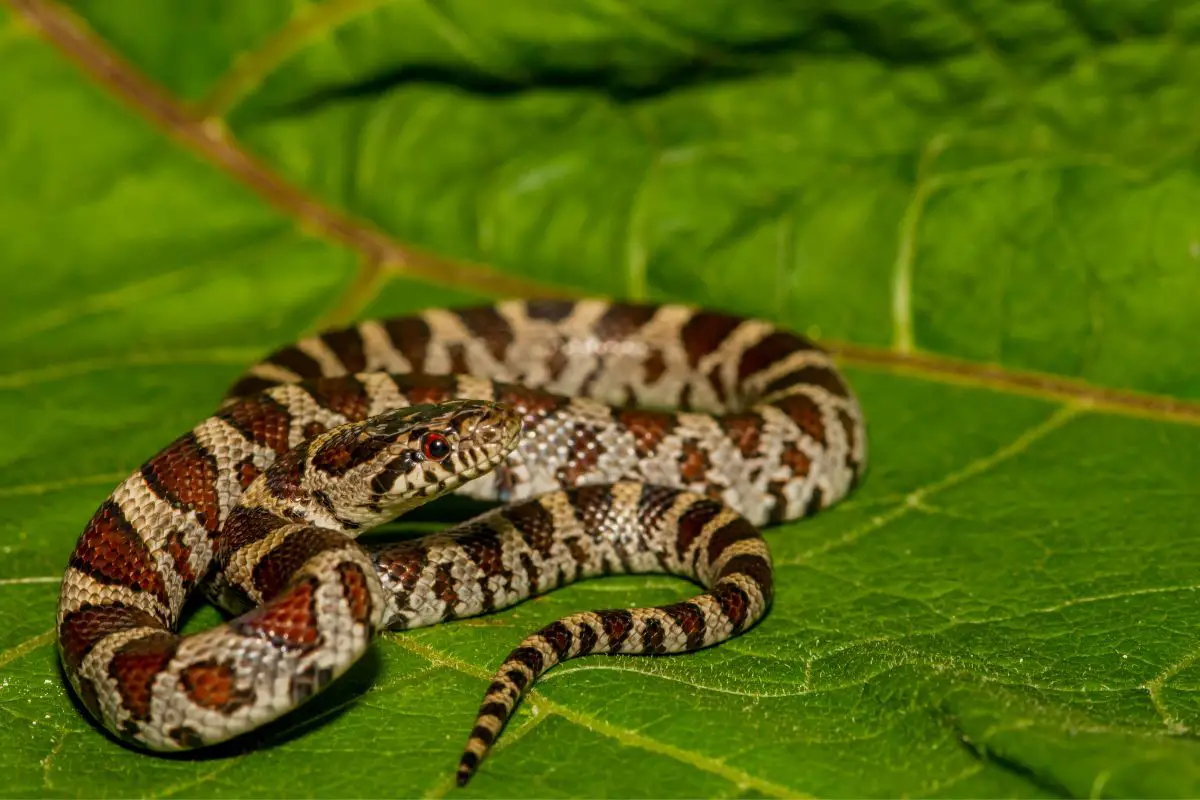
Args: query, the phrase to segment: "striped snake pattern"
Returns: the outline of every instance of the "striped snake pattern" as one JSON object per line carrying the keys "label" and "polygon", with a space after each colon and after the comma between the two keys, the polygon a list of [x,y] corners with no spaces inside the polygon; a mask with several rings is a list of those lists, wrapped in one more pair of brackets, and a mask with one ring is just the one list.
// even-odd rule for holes
{"label": "striped snake pattern", "polygon": [[[458,768],[460,786],[469,780],[525,693],[541,674],[561,661],[588,654],[664,654],[698,650],[739,635],[764,617],[773,595],[771,559],[757,526],[804,517],[839,500],[858,482],[865,464],[865,434],[859,404],[828,355],[809,340],[764,322],[678,305],[644,305],[590,301],[518,301],[369,322],[305,339],[270,356],[243,375],[216,413],[159,452],[119,485],[89,521],[69,560],[58,607],[58,646],[66,675],[87,711],[123,742],[156,752],[209,746],[261,727],[312,698],[362,656],[378,629],[410,629],[501,609],[583,578],[618,573],[669,573],[695,581],[703,593],[669,606],[582,612],[559,620],[526,638],[501,664],[488,688]],[[415,540],[362,546],[355,536],[449,491],[503,504],[452,529]],[[184,603],[198,588],[234,616],[217,628],[185,636],[175,633]]]}

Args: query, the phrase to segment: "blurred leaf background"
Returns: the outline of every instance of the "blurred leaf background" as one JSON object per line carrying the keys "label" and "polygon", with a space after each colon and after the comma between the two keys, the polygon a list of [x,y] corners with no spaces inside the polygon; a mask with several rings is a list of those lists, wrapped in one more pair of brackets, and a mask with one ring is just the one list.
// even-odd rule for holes
{"label": "blurred leaf background", "polygon": [[688,587],[667,577],[593,581],[476,621],[381,637],[370,658],[314,706],[240,745],[209,756],[165,760],[129,751],[99,734],[69,697],[57,669],[52,630],[58,578],[88,516],[124,474],[211,410],[233,376],[268,350],[325,325],[433,306],[545,293],[691,302],[770,319],[818,337],[839,352],[869,416],[872,468],[861,490],[835,510],[767,533],[779,568],[779,599],[765,624],[730,644],[685,658],[587,658],[555,670],[524,706],[467,796],[1194,796],[1200,789],[1197,551],[1192,540],[1200,472],[1200,214],[1200,3],[1079,0],[579,0],[81,1],[11,0],[0,6],[0,374],[0,711],[0,794],[16,796],[440,796],[452,793],[452,768],[490,670],[525,633],[572,609],[671,601]]}

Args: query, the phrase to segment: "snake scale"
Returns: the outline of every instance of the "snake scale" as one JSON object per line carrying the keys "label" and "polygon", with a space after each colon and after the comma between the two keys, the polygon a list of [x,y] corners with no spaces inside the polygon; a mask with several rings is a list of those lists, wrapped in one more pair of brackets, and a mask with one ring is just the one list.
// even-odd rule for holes
{"label": "snake scale", "polygon": [[[839,500],[857,483],[865,464],[865,433],[859,404],[827,354],[805,338],[760,321],[679,305],[527,300],[368,322],[304,339],[273,354],[244,374],[215,413],[147,461],[114,491],[89,521],[69,560],[58,607],[58,647],[66,675],[85,708],[120,740],[156,752],[213,745],[260,727],[309,700],[363,655],[378,629],[410,629],[501,609],[583,578],[616,573],[670,573],[701,584],[703,593],[666,607],[581,612],[556,621],[522,641],[495,671],[459,765],[458,783],[466,784],[533,681],[556,663],[587,654],[656,654],[692,651],[736,637],[761,619],[772,601],[772,561],[757,526],[806,516]],[[400,543],[360,545],[355,536],[448,491],[504,504],[450,530]],[[184,603],[198,588],[236,617],[215,628],[183,637],[175,632]]]}

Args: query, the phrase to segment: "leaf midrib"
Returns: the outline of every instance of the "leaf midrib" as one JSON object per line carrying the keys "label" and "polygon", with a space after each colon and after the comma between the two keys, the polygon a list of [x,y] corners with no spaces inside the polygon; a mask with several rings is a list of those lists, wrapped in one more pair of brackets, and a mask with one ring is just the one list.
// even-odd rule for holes
{"label": "leaf midrib", "polygon": [[[579,297],[580,291],[507,276],[494,267],[449,259],[396,240],[365,221],[318,201],[250,155],[212,113],[228,104],[217,91],[195,111],[187,107],[133,67],[74,14],[51,0],[5,0],[13,10],[105,90],[119,98],[139,115],[292,218],[300,228],[347,247],[361,255],[359,272],[320,323],[348,323],[371,301],[389,276],[408,276],[435,285],[494,296]],[[822,343],[848,365],[899,372],[926,380],[983,387],[999,392],[1079,403],[1098,411],[1189,424],[1200,424],[1200,403],[1157,394],[1116,389],[1073,378],[957,359],[919,351],[909,337],[901,335],[891,349],[822,339]],[[379,4],[381,0],[347,0],[317,20],[337,20]],[[897,259],[896,283],[904,284],[903,259]],[[230,76],[216,83],[226,85],[240,86],[240,79]],[[906,320],[898,318],[895,325],[903,331]],[[941,182],[955,180],[952,176],[938,176]],[[69,371],[72,365],[57,365]]]}
{"label": "leaf midrib", "polygon": [[[12,8],[93,80],[167,134],[295,220],[297,226],[347,247],[362,255],[358,274],[321,324],[349,322],[373,298],[388,277],[401,274],[436,285],[498,296],[580,296],[578,291],[507,276],[490,266],[451,260],[398,241],[366,222],[319,202],[251,156],[210,112],[222,106],[210,97],[195,113],[140,73],[71,12],[48,0],[6,0]],[[908,337],[900,336],[892,349],[822,339],[822,343],[850,365],[906,373],[926,380],[982,386],[998,392],[1036,396],[1054,400],[1081,402],[1100,411],[1200,425],[1200,403],[1157,394],[1120,390],[1050,374],[1019,370],[920,352]],[[378,0],[340,3],[333,20],[377,4]],[[903,285],[903,260],[898,258],[896,280]],[[903,318],[895,324],[903,330]]]}

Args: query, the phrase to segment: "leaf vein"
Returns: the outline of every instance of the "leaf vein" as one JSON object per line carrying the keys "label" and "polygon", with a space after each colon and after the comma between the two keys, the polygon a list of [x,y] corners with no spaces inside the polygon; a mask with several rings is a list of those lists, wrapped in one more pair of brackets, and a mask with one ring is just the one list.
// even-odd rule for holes
{"label": "leaf vein", "polygon": [[41,633],[0,652],[0,668],[3,668],[14,661],[41,647],[54,642],[56,637],[56,630],[52,628]]}
{"label": "leaf vein", "polygon": [[[617,726],[549,699],[534,689],[527,696],[548,712],[556,714],[590,731],[613,739],[622,744],[669,757],[728,780],[742,788],[752,788],[769,795],[784,798],[809,797],[809,795],[755,776],[722,761],[657,740],[643,734]],[[455,658],[418,641],[412,635],[386,637],[392,642],[439,665],[484,681],[490,680],[490,674],[484,669]]]}

